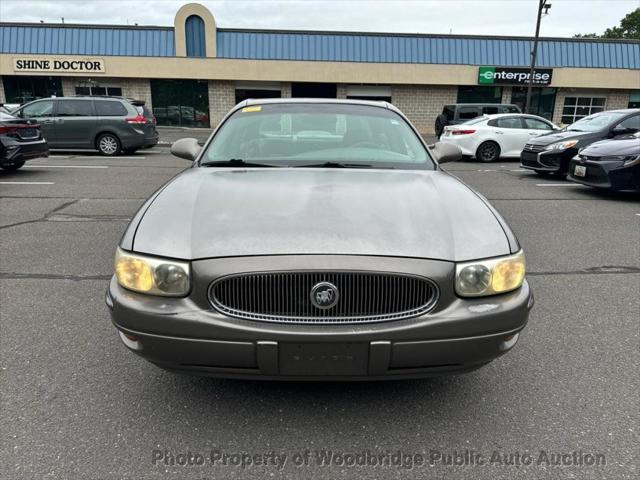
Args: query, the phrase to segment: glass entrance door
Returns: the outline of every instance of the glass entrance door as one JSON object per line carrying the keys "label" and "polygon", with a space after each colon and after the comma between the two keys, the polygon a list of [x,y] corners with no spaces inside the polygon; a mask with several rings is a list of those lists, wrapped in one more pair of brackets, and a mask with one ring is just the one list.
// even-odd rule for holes
{"label": "glass entrance door", "polygon": [[201,127],[209,127],[209,109],[208,86],[207,81],[191,80],[151,80],[151,89],[153,112],[159,125]]}
{"label": "glass entrance door", "polygon": [[[546,87],[538,87],[532,89],[531,106],[530,113],[540,116],[549,120],[552,120],[555,103],[556,93],[556,88]],[[527,87],[514,87],[512,89],[512,94],[511,103],[518,105],[524,113],[526,103]]]}

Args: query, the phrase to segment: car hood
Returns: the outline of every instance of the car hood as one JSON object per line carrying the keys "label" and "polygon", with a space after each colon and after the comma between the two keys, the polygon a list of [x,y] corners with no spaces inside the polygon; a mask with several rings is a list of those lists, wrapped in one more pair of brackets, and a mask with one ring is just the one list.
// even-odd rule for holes
{"label": "car hood", "polygon": [[640,154],[640,139],[636,138],[627,138],[623,139],[606,140],[597,142],[590,145],[580,152],[582,155],[598,157],[603,156],[628,156]]}
{"label": "car hood", "polygon": [[506,234],[493,212],[478,195],[454,177],[442,171],[404,171],[348,169],[294,169],[268,168],[246,169],[222,168],[192,168],[176,177],[152,201],[138,224],[132,247],[135,252],[191,260],[216,257],[259,255],[310,254],[340,254],[415,257],[459,261],[510,254],[510,248]]}
{"label": "car hood", "polygon": [[577,139],[578,140],[596,138],[601,135],[597,132],[588,132],[566,131],[559,132],[546,134],[530,139],[528,143],[536,145],[544,145],[544,146],[563,141],[573,140]]}

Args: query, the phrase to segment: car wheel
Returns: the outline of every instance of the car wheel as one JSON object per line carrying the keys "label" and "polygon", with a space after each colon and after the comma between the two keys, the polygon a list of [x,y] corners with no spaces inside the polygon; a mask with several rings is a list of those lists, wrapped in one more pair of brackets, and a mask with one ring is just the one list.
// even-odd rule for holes
{"label": "car wheel", "polygon": [[21,168],[25,163],[24,161],[20,161],[10,164],[4,164],[0,166],[3,170],[10,171],[15,171]]}
{"label": "car wheel", "polygon": [[96,143],[97,148],[100,154],[107,156],[113,156],[118,154],[121,150],[121,144],[117,136],[107,133],[99,136]]}
{"label": "car wheel", "polygon": [[495,161],[499,159],[500,155],[500,148],[498,144],[492,141],[488,141],[481,144],[478,148],[475,155],[477,160],[483,162],[487,163]]}

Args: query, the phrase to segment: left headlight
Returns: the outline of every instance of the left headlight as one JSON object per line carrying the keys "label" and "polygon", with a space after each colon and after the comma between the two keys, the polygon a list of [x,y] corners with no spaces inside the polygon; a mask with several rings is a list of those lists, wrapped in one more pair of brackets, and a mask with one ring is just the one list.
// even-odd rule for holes
{"label": "left headlight", "polygon": [[574,146],[578,143],[578,140],[573,140],[569,141],[550,144],[544,149],[548,151],[550,150],[554,150],[563,151]]}
{"label": "left headlight", "polygon": [[188,295],[190,288],[190,264],[185,262],[145,256],[124,251],[118,247],[115,258],[115,275],[120,286],[133,291],[154,295],[179,297]]}
{"label": "left headlight", "polygon": [[525,254],[521,250],[515,254],[503,257],[456,264],[455,292],[462,297],[475,297],[493,295],[507,292],[517,289],[522,285],[525,275]]}

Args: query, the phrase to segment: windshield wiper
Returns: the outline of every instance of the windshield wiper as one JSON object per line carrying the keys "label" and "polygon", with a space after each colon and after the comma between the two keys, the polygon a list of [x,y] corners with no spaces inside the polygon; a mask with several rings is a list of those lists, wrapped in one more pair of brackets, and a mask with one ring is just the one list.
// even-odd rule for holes
{"label": "windshield wiper", "polygon": [[372,168],[372,165],[368,164],[360,164],[362,163],[353,164],[337,162],[323,162],[325,163],[310,164],[296,165],[296,168]]}
{"label": "windshield wiper", "polygon": [[280,166],[276,165],[263,163],[251,162],[246,162],[245,160],[237,158],[232,158],[232,159],[216,161],[212,161],[201,163],[202,167],[249,167],[272,168],[276,168]]}

